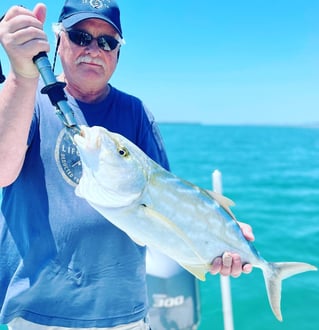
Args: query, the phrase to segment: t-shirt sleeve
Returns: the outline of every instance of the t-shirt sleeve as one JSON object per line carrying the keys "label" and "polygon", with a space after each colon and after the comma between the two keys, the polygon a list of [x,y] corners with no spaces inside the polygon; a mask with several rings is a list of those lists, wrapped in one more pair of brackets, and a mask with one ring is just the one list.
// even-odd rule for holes
{"label": "t-shirt sleeve", "polygon": [[165,149],[163,140],[158,126],[151,112],[143,105],[144,109],[144,114],[142,124],[140,137],[139,146],[146,154],[156,162],[169,171],[169,163]]}

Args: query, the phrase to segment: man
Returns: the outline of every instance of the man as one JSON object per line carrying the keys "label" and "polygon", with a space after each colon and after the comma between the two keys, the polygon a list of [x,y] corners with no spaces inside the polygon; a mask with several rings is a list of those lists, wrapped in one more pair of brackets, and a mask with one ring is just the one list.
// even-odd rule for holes
{"label": "man", "polygon": [[[32,11],[16,6],[9,10],[0,24],[0,40],[10,59],[11,70],[0,94],[0,186],[4,187],[0,221],[0,303],[1,309],[0,322],[9,324],[10,329],[37,329],[84,328],[149,329],[145,320],[147,313],[145,274],[145,249],[137,245],[124,233],[109,223],[85,202],[74,195],[74,188],[81,175],[81,167],[76,149],[46,95],[39,93],[43,85],[32,59],[40,52],[49,52],[49,45],[43,29],[46,7],[39,3]],[[168,163],[154,119],[145,109],[141,101],[114,88],[108,83],[117,65],[120,48],[123,41],[119,9],[113,0],[95,2],[89,1],[67,0],[62,10],[57,31],[58,51],[63,69],[59,79],[67,84],[65,90],[78,123],[102,126],[126,136],[164,167],[168,168]],[[242,266],[240,256],[227,253],[213,262],[211,272],[239,276],[242,271],[249,272],[252,265]],[[243,226],[246,238],[253,239],[250,227]]]}

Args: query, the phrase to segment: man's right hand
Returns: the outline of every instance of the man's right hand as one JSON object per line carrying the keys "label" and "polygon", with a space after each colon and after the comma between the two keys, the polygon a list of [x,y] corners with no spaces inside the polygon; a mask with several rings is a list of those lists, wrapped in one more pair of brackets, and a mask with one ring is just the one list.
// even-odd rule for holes
{"label": "man's right hand", "polygon": [[32,11],[20,6],[14,6],[10,8],[0,23],[0,41],[6,52],[10,60],[12,70],[15,75],[27,78],[37,78],[39,74],[38,70],[33,62],[33,57],[40,52],[48,52],[50,49],[46,34],[43,30],[43,25],[46,15],[46,8],[44,4],[37,4]]}

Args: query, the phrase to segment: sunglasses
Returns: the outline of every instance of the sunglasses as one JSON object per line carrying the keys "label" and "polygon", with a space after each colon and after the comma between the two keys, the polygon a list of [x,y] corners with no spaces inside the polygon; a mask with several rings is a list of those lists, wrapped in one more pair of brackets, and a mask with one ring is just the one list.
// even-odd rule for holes
{"label": "sunglasses", "polygon": [[98,38],[93,37],[90,33],[80,30],[76,30],[72,29],[66,31],[70,40],[75,44],[82,47],[85,47],[91,44],[93,40],[97,40],[98,47],[105,51],[111,51],[115,49],[118,45],[121,42],[119,41],[113,37],[108,35],[103,35],[96,37]]}

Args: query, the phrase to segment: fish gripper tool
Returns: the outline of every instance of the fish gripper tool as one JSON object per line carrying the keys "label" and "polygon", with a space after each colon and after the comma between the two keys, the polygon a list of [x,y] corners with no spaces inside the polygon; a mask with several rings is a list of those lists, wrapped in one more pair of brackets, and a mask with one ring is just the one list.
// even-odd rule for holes
{"label": "fish gripper tool", "polygon": [[51,65],[45,52],[41,52],[33,58],[33,60],[38,69],[45,84],[41,91],[42,94],[47,94],[51,102],[56,108],[56,113],[66,127],[72,131],[75,134],[80,132],[80,129],[75,120],[74,114],[71,108],[67,102],[67,97],[64,91],[64,88],[67,84],[63,82],[58,82],[53,72]]}

